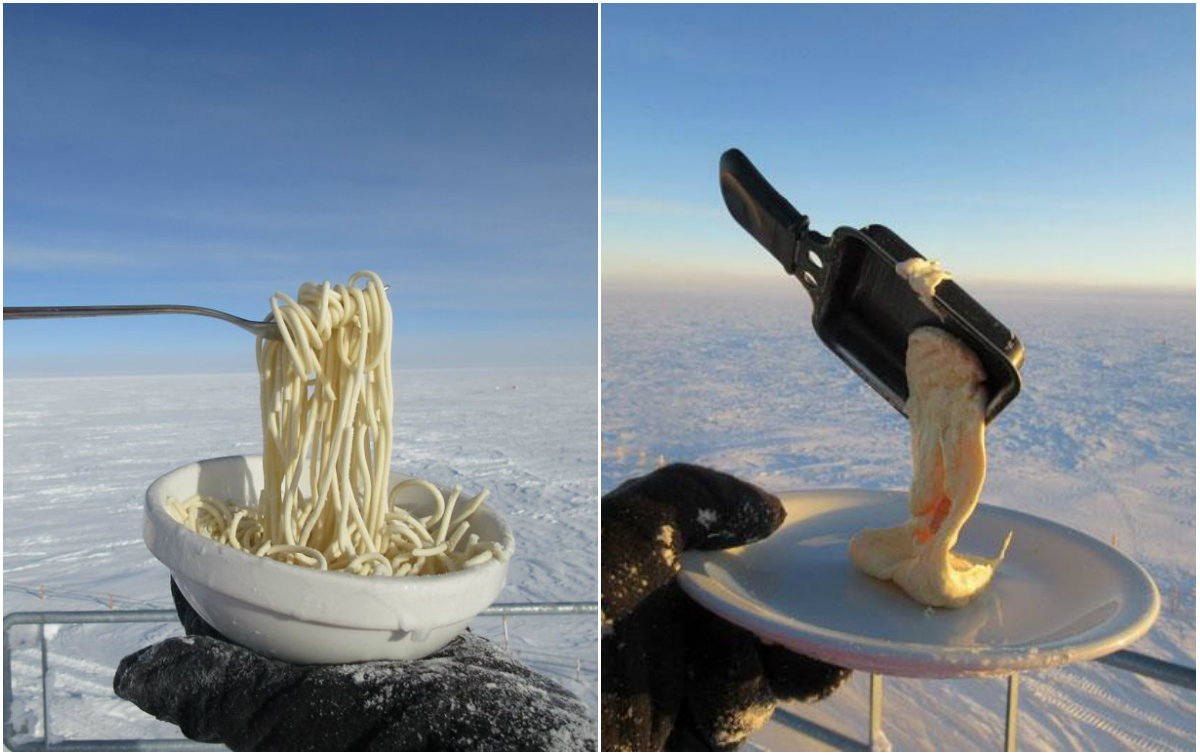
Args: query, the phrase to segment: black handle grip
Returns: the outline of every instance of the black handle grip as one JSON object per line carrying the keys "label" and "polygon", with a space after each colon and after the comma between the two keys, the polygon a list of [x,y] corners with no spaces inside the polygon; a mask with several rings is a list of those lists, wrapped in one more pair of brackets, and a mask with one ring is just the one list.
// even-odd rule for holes
{"label": "black handle grip", "polygon": [[729,149],[721,156],[719,173],[720,187],[727,207],[734,219],[781,262],[788,273],[794,275],[796,271],[797,243],[807,230],[808,218],[800,213],[774,189],[739,149]]}

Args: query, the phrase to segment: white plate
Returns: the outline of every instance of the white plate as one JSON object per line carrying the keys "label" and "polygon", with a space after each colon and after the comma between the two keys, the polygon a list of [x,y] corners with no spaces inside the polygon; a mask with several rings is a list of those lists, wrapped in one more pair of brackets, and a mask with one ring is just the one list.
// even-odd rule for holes
{"label": "white plate", "polygon": [[906,493],[890,491],[830,490],[780,494],[788,515],[782,527],[768,539],[749,546],[715,552],[692,551],[683,555],[680,582],[685,591],[708,609],[772,642],[847,668],[907,677],[987,676],[1080,662],[1108,654],[1139,639],[1158,617],[1160,598],[1153,581],[1142,568],[1110,546],[1072,529],[1026,514],[981,503],[962,532],[956,551],[993,557],[1009,530],[1014,533],[1012,545],[991,584],[964,609],[926,609],[891,583],[871,578],[852,567],[847,548],[849,539],[863,528],[895,525],[908,518]]}

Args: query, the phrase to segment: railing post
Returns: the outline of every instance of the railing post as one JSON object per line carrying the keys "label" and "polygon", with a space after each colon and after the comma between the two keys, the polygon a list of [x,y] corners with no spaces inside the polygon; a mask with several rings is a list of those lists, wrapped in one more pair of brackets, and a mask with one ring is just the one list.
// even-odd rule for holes
{"label": "railing post", "polygon": [[882,750],[885,739],[882,728],[882,713],[883,679],[882,674],[872,673],[870,677],[869,700],[869,723],[868,744],[872,751]]}
{"label": "railing post", "polygon": [[13,714],[12,709],[13,699],[12,676],[11,647],[9,633],[9,621],[6,616],[4,623],[3,640],[3,674],[4,678],[3,693],[3,739],[6,746],[14,739],[15,733],[12,721]]}
{"label": "railing post", "polygon": [[48,751],[50,742],[50,720],[48,674],[47,645],[45,624],[40,624],[39,629],[41,661],[42,702],[43,710],[43,741]]}
{"label": "railing post", "polygon": [[1004,751],[1009,752],[1017,751],[1017,734],[1019,715],[1019,673],[1012,673],[1008,679],[1007,706],[1005,733],[1005,742]]}

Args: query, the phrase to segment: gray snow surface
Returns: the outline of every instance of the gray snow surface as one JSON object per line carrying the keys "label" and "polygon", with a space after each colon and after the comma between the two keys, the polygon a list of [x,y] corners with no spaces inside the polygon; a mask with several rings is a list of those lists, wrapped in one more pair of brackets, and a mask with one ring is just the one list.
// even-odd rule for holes
{"label": "gray snow surface", "polygon": [[[167,573],[142,543],[142,500],[148,484],[169,470],[199,459],[261,451],[257,377],[252,374],[8,379],[4,380],[3,612],[153,608],[171,608]],[[596,380],[592,368],[397,371],[393,468],[446,484],[460,483],[467,492],[491,488],[490,502],[510,520],[518,545],[501,602],[596,601]],[[183,633],[177,623],[50,627],[50,740],[179,737],[177,728],[154,720],[112,694],[112,675],[121,657],[154,641]],[[598,693],[596,616],[514,617],[508,621],[509,647],[519,659],[570,689],[594,712]],[[35,630],[18,627],[13,637],[14,724],[25,738],[42,738],[40,669]],[[474,622],[471,629],[504,644],[501,620],[486,618]]]}
{"label": "gray snow surface", "polygon": [[[969,291],[1022,338],[1027,350],[1023,391],[988,430],[989,466],[983,501],[1039,515],[1113,544],[1151,572],[1164,598],[1160,620],[1133,649],[1195,668],[1195,486],[1195,292],[1121,293],[967,286]],[[752,285],[742,282],[662,289],[605,286],[603,293],[602,362],[602,491],[665,462],[686,461],[709,465],[777,491],[818,488],[907,489],[911,473],[907,422],[822,345],[811,327],[810,299],[796,282],[782,276]],[[1032,750],[1195,750],[1195,693],[1094,663],[1022,675],[1019,746]],[[883,728],[895,750],[995,751],[1002,747],[1006,688],[1004,680],[909,680],[886,678]],[[790,707],[797,714],[865,742],[867,729],[867,675],[859,675],[824,703]],[[801,750],[818,745],[773,722],[753,740],[760,749]]]}

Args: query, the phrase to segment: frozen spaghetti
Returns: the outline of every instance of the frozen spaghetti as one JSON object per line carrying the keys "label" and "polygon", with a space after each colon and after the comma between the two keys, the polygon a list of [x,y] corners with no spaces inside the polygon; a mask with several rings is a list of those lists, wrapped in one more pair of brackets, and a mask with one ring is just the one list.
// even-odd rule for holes
{"label": "frozen spaghetti", "polygon": [[[488,495],[487,489],[461,503],[461,486],[447,493],[425,480],[408,479],[388,489],[392,438],[393,395],[391,369],[392,314],[384,286],[375,273],[359,271],[344,285],[304,283],[295,299],[278,292],[271,300],[271,317],[279,327],[280,339],[258,339],[256,350],[260,383],[264,487],[254,508],[201,496],[167,504],[175,519],[192,530],[234,548],[297,565],[369,575],[426,575],[450,572],[508,556],[501,546],[470,533],[468,520]],[[396,502],[402,492],[411,486],[426,490],[434,503],[434,512],[417,517]]]}

